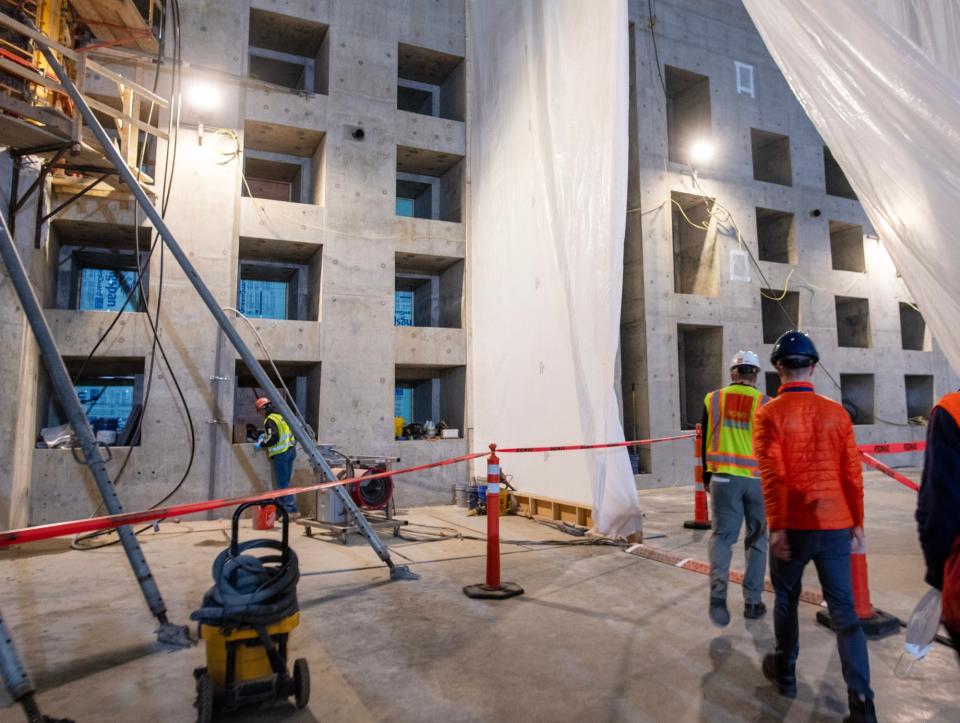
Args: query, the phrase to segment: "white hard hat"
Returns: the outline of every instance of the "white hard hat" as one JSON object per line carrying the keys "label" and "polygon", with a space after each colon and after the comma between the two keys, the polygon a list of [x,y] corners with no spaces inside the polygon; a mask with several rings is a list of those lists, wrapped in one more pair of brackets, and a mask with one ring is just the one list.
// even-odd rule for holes
{"label": "white hard hat", "polygon": [[741,366],[751,366],[756,367],[759,371],[760,365],[759,357],[755,352],[751,351],[739,350],[730,363],[730,369]]}

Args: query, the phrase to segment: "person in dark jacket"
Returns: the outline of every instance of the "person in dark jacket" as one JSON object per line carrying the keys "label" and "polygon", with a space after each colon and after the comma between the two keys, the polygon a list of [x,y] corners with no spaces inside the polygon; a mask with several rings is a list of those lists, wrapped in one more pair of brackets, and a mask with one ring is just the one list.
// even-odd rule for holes
{"label": "person in dark jacket", "polygon": [[[960,554],[960,466],[960,392],[954,392],[944,396],[933,409],[929,424],[921,487],[918,495],[917,520],[920,540],[926,563],[925,582],[944,593],[944,622],[960,659],[960,627],[949,616],[950,604],[957,605],[960,601],[946,599],[951,591],[945,589],[944,571],[949,556]],[[954,597],[960,591],[953,590]]]}

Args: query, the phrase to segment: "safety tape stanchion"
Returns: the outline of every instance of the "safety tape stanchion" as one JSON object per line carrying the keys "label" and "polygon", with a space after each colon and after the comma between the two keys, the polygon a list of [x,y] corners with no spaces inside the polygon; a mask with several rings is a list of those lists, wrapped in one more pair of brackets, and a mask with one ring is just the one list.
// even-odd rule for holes
{"label": "safety tape stanchion", "polygon": [[701,426],[698,422],[695,429],[694,442],[694,456],[695,460],[694,473],[694,497],[695,519],[684,521],[683,527],[689,529],[697,529],[702,530],[711,528],[712,524],[709,517],[707,496],[703,479],[702,456],[703,435]]}
{"label": "safety tape stanchion", "polygon": [[487,540],[486,579],[485,583],[465,586],[462,591],[470,598],[501,600],[522,594],[524,590],[514,582],[500,582],[499,521],[500,493],[501,488],[499,459],[496,454],[496,444],[489,444],[490,454],[487,461]]}

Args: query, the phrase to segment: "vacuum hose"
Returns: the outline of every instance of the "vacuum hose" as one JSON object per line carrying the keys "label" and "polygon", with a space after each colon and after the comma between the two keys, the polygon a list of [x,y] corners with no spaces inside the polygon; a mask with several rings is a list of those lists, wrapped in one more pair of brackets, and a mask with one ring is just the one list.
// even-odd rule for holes
{"label": "vacuum hose", "polygon": [[[241,626],[265,626],[278,622],[298,611],[296,588],[299,577],[299,567],[297,555],[287,544],[286,523],[282,542],[271,539],[254,539],[239,544],[236,534],[236,522],[240,509],[234,517],[235,534],[230,547],[222,551],[214,561],[212,571],[214,584],[204,596],[201,608],[191,614],[191,619],[201,623],[220,627]],[[259,556],[244,554],[253,549],[276,550],[279,554]]]}

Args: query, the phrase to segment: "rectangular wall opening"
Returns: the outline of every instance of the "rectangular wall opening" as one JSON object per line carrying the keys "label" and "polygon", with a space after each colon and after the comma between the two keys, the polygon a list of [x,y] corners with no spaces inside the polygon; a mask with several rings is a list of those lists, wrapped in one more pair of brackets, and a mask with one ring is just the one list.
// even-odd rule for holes
{"label": "rectangular wall opening", "polygon": [[[264,427],[264,417],[256,410],[255,403],[257,398],[264,396],[263,391],[243,362],[238,360],[235,365],[234,405],[233,416],[233,444],[254,443]],[[292,398],[287,397],[288,403],[295,403],[313,430],[318,430],[321,372],[321,364],[295,362],[275,361],[278,371]],[[264,360],[260,362],[268,372],[275,385],[284,393],[268,361]]]}
{"label": "rectangular wall opening", "polygon": [[840,374],[840,380],[842,403],[844,407],[850,415],[854,425],[868,425],[874,423],[874,376],[870,374]]}
{"label": "rectangular wall opening", "polygon": [[751,128],[751,136],[754,176],[755,180],[787,186],[792,186],[792,169],[789,136]]}
{"label": "rectangular wall opening", "polygon": [[[140,421],[144,388],[144,358],[94,358],[85,362],[84,358],[63,358],[70,378],[76,380],[74,387],[90,424],[98,440],[109,446],[128,446],[140,444]],[[42,413],[37,416],[41,427],[54,427],[68,423],[67,419],[55,395],[48,374],[42,371],[38,400]]]}
{"label": "rectangular wall opening", "polygon": [[857,197],[844,173],[828,147],[823,146],[825,181],[825,189],[827,194],[846,198],[857,201]]}
{"label": "rectangular wall opening", "polygon": [[868,299],[837,296],[835,299],[837,326],[838,346],[845,347],[867,348],[871,346],[871,335]]}
{"label": "rectangular wall opening", "polygon": [[[146,264],[150,241],[150,228],[141,227],[136,235],[129,225],[66,221],[55,221],[51,226],[50,242],[57,262],[55,273],[55,308],[89,311],[143,311],[145,302],[144,295],[149,296],[149,268]],[[140,252],[140,263],[146,267],[139,284],[137,280],[137,248]]]}
{"label": "rectangular wall opening", "polygon": [[902,344],[902,349],[906,350],[927,351],[932,351],[932,340],[921,312],[911,303],[899,302],[899,310]]}
{"label": "rectangular wall opening", "polygon": [[248,76],[253,79],[308,93],[327,94],[329,81],[329,29],[327,25],[292,16],[251,8],[250,13],[248,44]]}
{"label": "rectangular wall opening", "polygon": [[397,108],[405,111],[464,122],[466,97],[465,76],[465,65],[462,57],[416,46],[399,43],[398,48],[398,73]]}
{"label": "rectangular wall opening", "polygon": [[239,243],[237,287],[237,308],[248,317],[256,318],[316,321],[319,317],[322,247],[312,244],[241,237]]}
{"label": "rectangular wall opening", "polygon": [[396,199],[396,215],[460,223],[462,214],[463,157],[455,154],[403,146],[397,146]]}
{"label": "rectangular wall opening", "polygon": [[907,416],[908,421],[924,423],[928,420],[934,404],[934,377],[930,375],[905,375],[905,385]]}
{"label": "rectangular wall opening", "polygon": [[866,272],[863,231],[860,225],[851,224],[830,220],[829,225],[829,233],[831,250],[832,266],[834,270],[861,272]]}
{"label": "rectangular wall opening", "polygon": [[298,203],[322,204],[324,192],[324,172],[325,134],[319,131],[258,121],[247,120],[244,124],[244,148],[243,152],[244,174],[241,191],[243,196]]}
{"label": "rectangular wall opening", "polygon": [[784,294],[783,290],[761,289],[761,303],[763,338],[764,344],[773,344],[784,332],[801,327],[799,312],[799,292],[789,291]]}
{"label": "rectangular wall opening", "polygon": [[395,256],[395,326],[402,326],[462,328],[462,315],[464,260],[452,258],[399,253]]}
{"label": "rectangular wall opening", "polygon": [[681,429],[693,429],[701,420],[706,394],[722,386],[724,362],[722,357],[723,327],[684,325],[680,324],[677,328]]}
{"label": "rectangular wall opening", "polygon": [[[395,374],[394,416],[398,423],[401,418],[403,427],[414,424],[423,426],[430,420],[435,426],[443,422],[448,429],[456,429],[458,438],[463,436],[466,372],[464,367],[396,366]],[[415,433],[400,438],[413,439],[419,438]]]}
{"label": "rectangular wall opening", "polygon": [[690,150],[694,143],[700,140],[709,140],[712,134],[709,77],[667,65],[665,69],[665,74],[668,145],[668,156],[670,161],[686,164],[690,162]]}
{"label": "rectangular wall opening", "polygon": [[674,252],[674,279],[675,293],[714,296],[719,294],[719,278],[716,242],[716,233],[699,227],[709,221],[707,201],[700,196],[676,192],[672,192],[671,196],[673,248]]}
{"label": "rectangular wall opening", "polygon": [[757,207],[756,214],[758,247],[760,260],[788,264],[797,264],[797,257],[795,223],[795,218],[793,213]]}
{"label": "rectangular wall opening", "polygon": [[767,396],[773,398],[777,396],[781,381],[777,372],[765,372],[765,388]]}

